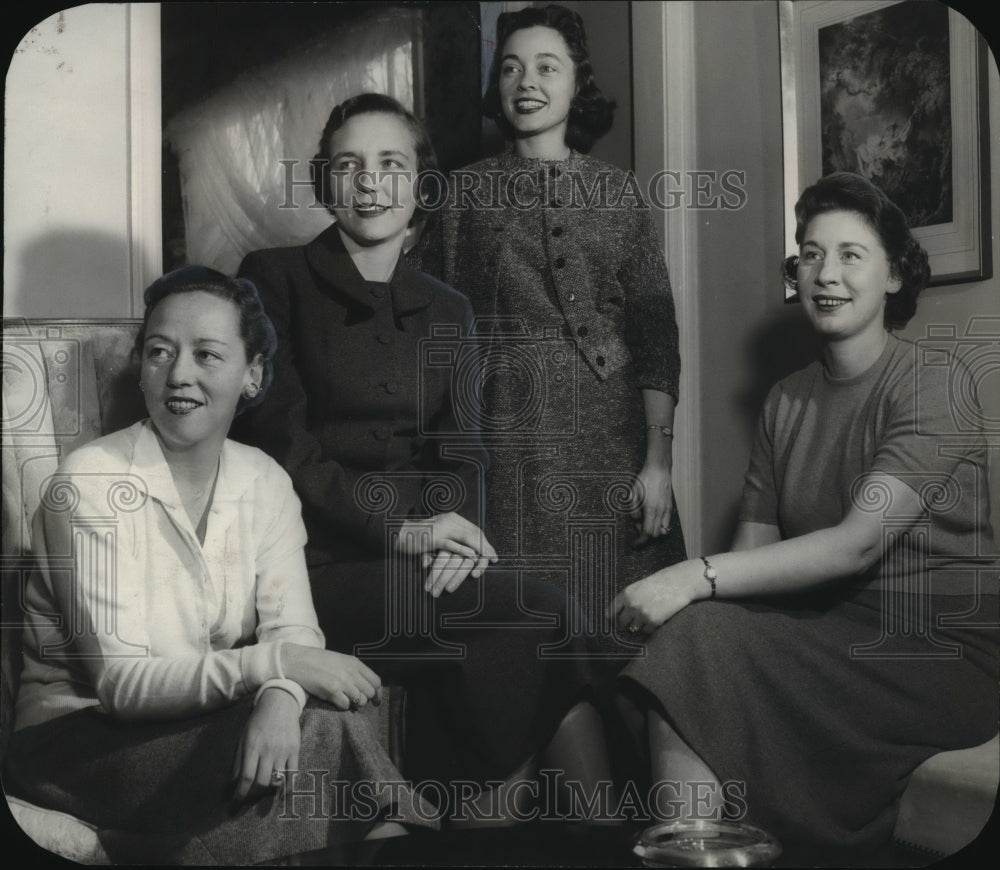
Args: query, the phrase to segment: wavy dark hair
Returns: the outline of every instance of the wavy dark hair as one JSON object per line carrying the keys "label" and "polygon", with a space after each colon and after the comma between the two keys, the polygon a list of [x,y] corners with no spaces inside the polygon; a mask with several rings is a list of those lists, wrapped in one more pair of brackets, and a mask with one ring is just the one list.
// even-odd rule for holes
{"label": "wavy dark hair", "polygon": [[142,323],[135,340],[134,351],[138,359],[142,358],[147,327],[151,314],[158,304],[170,296],[182,293],[204,292],[232,302],[239,310],[239,332],[244,344],[248,363],[259,355],[262,361],[262,377],[257,397],[249,398],[241,395],[236,408],[236,415],[262,402],[274,376],[273,360],[277,346],[276,332],[253,283],[246,278],[232,278],[206,266],[190,265],[173,270],[155,281],[144,291],[145,308]]}
{"label": "wavy dark hair", "polygon": [[[310,162],[312,183],[316,197],[333,213],[329,174],[331,137],[351,118],[370,113],[388,114],[400,118],[406,125],[413,137],[417,162],[418,177],[422,180],[430,173],[437,169],[437,160],[430,138],[422,122],[398,101],[391,97],[380,93],[366,92],[351,97],[334,107],[328,118],[321,135],[317,153]],[[423,212],[421,205],[423,198],[418,191],[417,202],[417,212]]]}
{"label": "wavy dark hair", "polygon": [[583,21],[578,13],[559,5],[549,5],[543,8],[530,6],[515,12],[503,13],[498,17],[496,48],[483,101],[483,114],[493,120],[508,139],[514,138],[514,130],[503,113],[499,93],[499,78],[505,44],[511,35],[518,30],[539,26],[551,28],[563,37],[575,66],[576,82],[576,94],[571,103],[565,139],[570,148],[583,153],[588,153],[597,139],[609,131],[613,122],[616,103],[603,95],[597,85],[591,63]]}
{"label": "wavy dark hair", "polygon": [[[795,206],[796,224],[795,241],[801,245],[808,224],[817,215],[834,211],[846,211],[855,213],[862,217],[879,238],[889,260],[891,276],[900,282],[900,290],[885,297],[884,326],[892,331],[904,327],[915,314],[918,297],[929,281],[930,273],[927,253],[912,235],[905,215],[882,190],[865,177],[847,172],[835,172],[824,177],[803,191]],[[798,256],[790,256],[783,263],[783,276],[786,287],[797,292]]]}

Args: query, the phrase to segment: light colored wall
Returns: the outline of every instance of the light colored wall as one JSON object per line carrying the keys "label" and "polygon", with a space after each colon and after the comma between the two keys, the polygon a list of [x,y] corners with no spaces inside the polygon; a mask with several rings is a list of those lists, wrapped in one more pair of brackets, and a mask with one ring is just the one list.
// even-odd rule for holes
{"label": "light colored wall", "polygon": [[[746,203],[741,210],[707,210],[698,215],[696,252],[700,313],[699,360],[701,370],[702,544],[707,553],[727,548],[733,526],[756,414],[772,375],[760,361],[772,346],[771,334],[788,316],[778,269],[783,253],[781,115],[777,4],[751,2],[699,2],[694,4],[695,52],[696,157],[698,170],[745,172]],[[676,117],[674,123],[690,122]]]}
{"label": "light colored wall", "polygon": [[[703,547],[710,552],[727,548],[734,525],[757,412],[771,383],[812,356],[812,343],[797,306],[785,304],[778,269],[783,255],[781,118],[777,4],[765,0],[699,0],[694,4],[696,51],[696,147],[699,169],[743,169],[747,174],[747,203],[741,211],[705,211],[698,223],[696,252],[701,324],[698,363],[702,368],[701,420],[703,466],[701,470]],[[961,335],[974,317],[1000,317],[1000,277],[986,281],[927,289],[916,316],[902,335],[915,340],[926,334],[927,325],[952,324]],[[994,168],[1000,161],[1000,83],[995,60],[990,59],[989,109]],[[1000,276],[1000,174],[994,169],[990,176],[994,273]],[[1000,420],[1000,372],[995,369],[981,384],[984,404],[990,404],[992,420]],[[992,474],[993,493],[1000,493],[1000,474]]]}
{"label": "light colored wall", "polygon": [[41,22],[25,35],[11,61],[6,82],[6,125],[4,180],[4,316],[118,317],[131,315],[131,266],[129,244],[130,203],[128,189],[127,5],[91,4],[70,8]]}

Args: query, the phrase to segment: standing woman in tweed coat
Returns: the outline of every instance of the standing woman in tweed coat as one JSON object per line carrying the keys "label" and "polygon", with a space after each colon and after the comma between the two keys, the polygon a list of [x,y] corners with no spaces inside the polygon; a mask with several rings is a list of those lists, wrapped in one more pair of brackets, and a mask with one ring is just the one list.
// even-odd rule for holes
{"label": "standing woman in tweed coat", "polygon": [[580,15],[552,4],[501,15],[484,110],[510,139],[504,152],[453,174],[448,203],[435,215],[412,254],[419,266],[471,297],[483,351],[483,423],[492,460],[488,481],[487,534],[504,559],[514,557],[535,575],[568,585],[615,657],[636,649],[604,618],[604,608],[617,591],[650,572],[684,559],[686,554],[671,487],[672,430],[680,367],[673,299],[661,248],[633,175],[585,155],[597,138],[610,130],[614,109],[595,83]]}

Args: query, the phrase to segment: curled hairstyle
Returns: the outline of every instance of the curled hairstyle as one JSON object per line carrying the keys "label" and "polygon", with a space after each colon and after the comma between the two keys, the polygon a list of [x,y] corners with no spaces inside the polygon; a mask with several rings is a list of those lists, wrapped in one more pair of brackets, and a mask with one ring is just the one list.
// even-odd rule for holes
{"label": "curled hairstyle", "polygon": [[[332,136],[351,118],[365,114],[376,113],[388,114],[400,118],[408,128],[413,138],[417,164],[418,177],[421,181],[438,168],[434,150],[426,129],[419,119],[397,100],[384,94],[366,92],[351,97],[334,107],[329,116],[321,135],[317,153],[310,162],[313,188],[318,201],[323,203],[329,212],[334,213],[329,174],[331,156],[330,147]],[[424,212],[421,203],[424,198],[417,193],[417,212]]]}
{"label": "curled hairstyle", "polygon": [[273,360],[277,346],[276,332],[253,283],[246,278],[231,278],[213,269],[197,265],[182,267],[170,272],[153,282],[144,292],[145,309],[142,324],[136,337],[134,349],[138,359],[142,359],[147,327],[152,313],[158,304],[168,297],[179,293],[202,292],[230,301],[239,311],[239,332],[245,348],[247,361],[251,362],[259,355],[262,361],[262,376],[258,395],[252,399],[241,395],[237,404],[236,415],[262,402],[274,376]]}
{"label": "curled hairstyle", "polygon": [[538,26],[550,27],[563,37],[575,67],[576,93],[571,103],[565,139],[568,146],[581,153],[588,153],[597,139],[609,131],[614,120],[615,102],[604,97],[597,85],[592,67],[582,17],[577,13],[559,5],[549,5],[543,8],[530,6],[515,12],[502,13],[497,20],[497,46],[490,71],[488,85],[483,100],[483,114],[493,120],[508,139],[514,138],[515,132],[503,113],[499,90],[499,81],[505,45],[510,36],[518,30]]}
{"label": "curled hairstyle", "polygon": [[[824,177],[803,191],[795,206],[796,224],[795,240],[800,246],[808,225],[812,219],[821,214],[834,211],[847,211],[859,215],[878,236],[887,256],[892,277],[901,282],[897,293],[887,294],[884,315],[884,326],[891,330],[903,328],[915,314],[919,295],[931,276],[926,252],[912,235],[906,217],[881,189],[862,176],[846,172],[835,172]],[[797,291],[797,270],[799,258],[791,255],[783,263],[783,276],[787,288]]]}

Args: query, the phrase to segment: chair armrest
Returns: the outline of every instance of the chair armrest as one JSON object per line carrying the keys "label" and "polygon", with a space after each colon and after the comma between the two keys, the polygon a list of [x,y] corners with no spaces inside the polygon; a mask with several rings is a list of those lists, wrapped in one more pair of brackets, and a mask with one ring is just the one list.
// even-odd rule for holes
{"label": "chair armrest", "polygon": [[943,752],[929,758],[915,770],[901,799],[894,837],[897,841],[917,846],[944,855],[950,855],[972,842],[982,831],[994,810],[1000,776],[1000,734],[986,743],[974,748]]}

